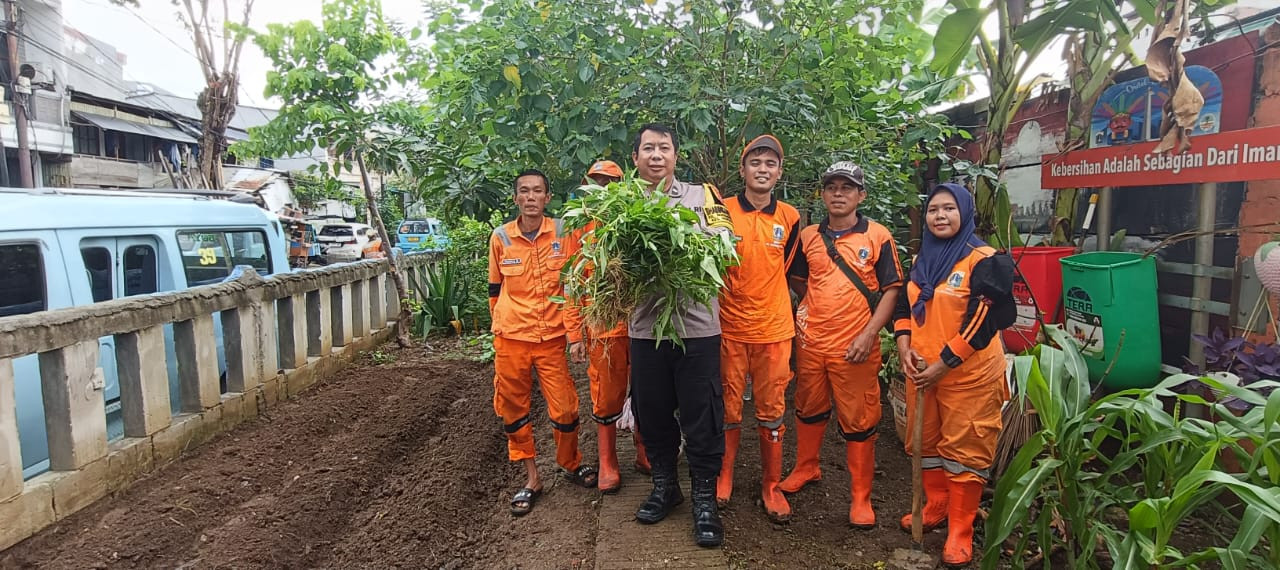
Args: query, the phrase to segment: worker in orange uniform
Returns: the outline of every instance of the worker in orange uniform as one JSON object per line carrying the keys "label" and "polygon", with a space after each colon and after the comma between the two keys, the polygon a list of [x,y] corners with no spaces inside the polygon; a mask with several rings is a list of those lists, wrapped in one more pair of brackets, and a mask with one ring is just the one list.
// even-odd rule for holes
{"label": "worker in orange uniform", "polygon": [[[906,381],[907,425],[914,425],[916,413],[923,413],[922,460],[927,501],[922,514],[925,528],[949,525],[942,561],[949,565],[966,565],[972,558],[974,520],[994,456],[1001,425],[1001,406],[1007,398],[1004,351],[997,332],[1017,318],[1011,291],[1014,271],[1011,257],[999,254],[975,235],[974,199],[965,187],[950,183],[937,186],[926,201],[925,222],[927,229],[904,296],[898,301],[894,327]],[[916,410],[916,390],[925,390],[923,410]],[[909,529],[912,517],[909,513],[900,523]]]}
{"label": "worker in orange uniform", "polygon": [[785,393],[791,378],[790,362],[795,329],[787,280],[787,266],[794,256],[799,232],[799,213],[793,206],[779,201],[772,192],[782,173],[783,147],[774,136],[766,134],[753,139],[744,147],[740,160],[740,172],[745,184],[744,192],[724,203],[732,220],[740,263],[728,271],[725,293],[720,297],[722,338],[720,351],[724,402],[725,453],[717,483],[717,500],[721,507],[727,505],[732,493],[735,461],[740,439],[744,396],[748,373],[752,377],[756,419],[760,443],[762,471],[761,492],[766,513],[775,522],[788,522],[791,514],[790,506],[778,487],[781,477],[783,422],[786,408]]}
{"label": "worker in orange uniform", "polygon": [[836,162],[823,174],[821,195],[829,214],[821,223],[801,229],[799,250],[790,270],[795,290],[802,298],[795,317],[800,339],[796,363],[797,387],[795,396],[797,443],[796,466],[779,487],[790,494],[821,478],[819,453],[834,399],[839,426],[846,443],[846,458],[851,480],[850,525],[865,530],[875,526],[875,515],[870,500],[875,463],[874,450],[881,408],[878,374],[881,366],[879,331],[890,322],[903,280],[891,231],[856,211],[867,195],[863,169],[850,162]]}
{"label": "worker in orange uniform", "polygon": [[[622,416],[629,383],[629,353],[630,341],[625,320],[609,330],[583,330],[577,307],[571,303],[567,308],[565,318],[571,358],[576,362],[587,361],[592,407],[592,418],[598,425],[597,439],[600,470],[598,488],[605,494],[615,493],[621,488],[621,478],[616,453],[617,421]],[[615,162],[606,160],[594,163],[588,170],[585,178],[602,187],[622,179],[622,170]],[[644,474],[650,471],[639,434],[633,431],[633,440],[637,451],[636,469]],[[578,241],[589,238],[593,223],[578,236]]]}
{"label": "worker in orange uniform", "polygon": [[562,235],[560,220],[545,217],[544,210],[551,198],[547,176],[538,170],[525,170],[516,177],[514,200],[519,212],[518,218],[495,229],[490,239],[489,264],[489,292],[495,352],[494,406],[507,434],[509,460],[523,462],[527,472],[527,482],[511,500],[511,514],[521,516],[531,511],[543,488],[535,461],[535,451],[530,415],[533,369],[537,370],[541,389],[554,430],[557,463],[566,471],[566,479],[585,487],[596,487],[596,469],[583,464],[578,444],[579,400],[566,361],[566,332],[560,306],[550,299],[562,293],[561,268],[576,246],[576,242]]}

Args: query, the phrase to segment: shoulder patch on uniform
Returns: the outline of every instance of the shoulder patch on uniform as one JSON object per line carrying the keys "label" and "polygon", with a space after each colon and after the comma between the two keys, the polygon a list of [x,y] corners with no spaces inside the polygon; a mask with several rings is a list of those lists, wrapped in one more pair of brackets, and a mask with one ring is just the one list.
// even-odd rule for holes
{"label": "shoulder patch on uniform", "polygon": [[713,196],[715,201],[721,203],[724,201],[722,195],[718,189],[714,184],[710,183],[704,183],[703,185],[707,192],[712,196]]}

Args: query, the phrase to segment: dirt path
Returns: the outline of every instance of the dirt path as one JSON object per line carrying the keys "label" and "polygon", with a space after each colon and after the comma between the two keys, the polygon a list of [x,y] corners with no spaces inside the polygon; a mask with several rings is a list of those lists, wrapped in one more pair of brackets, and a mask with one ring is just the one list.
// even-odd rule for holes
{"label": "dirt path", "polygon": [[[871,568],[910,539],[890,524],[910,505],[909,467],[887,418],[882,428],[875,499],[881,525],[871,532],[856,532],[847,527],[848,478],[842,443],[832,432],[823,453],[824,481],[792,497],[795,521],[783,527],[769,523],[757,503],[759,480],[757,438],[744,436],[733,503],[725,512],[727,543],[719,557],[706,558],[684,548],[689,523],[679,518],[648,529],[623,520],[647,481],[627,468],[624,493],[607,498],[548,476],[548,489],[531,515],[515,520],[507,512],[507,498],[523,479],[521,470],[507,462],[499,421],[492,413],[492,366],[459,358],[457,352],[429,354],[421,350],[385,353],[396,360],[379,366],[367,360],[142,480],[123,493],[100,502],[0,554],[0,568],[577,568],[612,567],[657,567],[671,556],[741,568]],[[554,473],[549,425],[541,401],[535,402],[535,430],[544,474]],[[585,421],[581,444],[589,461],[595,461],[595,433]],[[928,537],[928,548],[940,551],[943,536],[937,532]],[[584,419],[588,411],[585,377],[579,372]],[[628,551],[640,553],[633,564],[621,563]],[[788,435],[787,451],[794,454],[794,439]]]}

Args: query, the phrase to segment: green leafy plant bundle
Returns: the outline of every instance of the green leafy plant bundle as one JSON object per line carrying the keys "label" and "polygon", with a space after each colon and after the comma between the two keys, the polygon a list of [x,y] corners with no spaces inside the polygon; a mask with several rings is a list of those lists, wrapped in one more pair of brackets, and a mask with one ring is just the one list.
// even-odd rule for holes
{"label": "green leafy plant bundle", "polygon": [[589,301],[581,308],[584,321],[589,328],[608,329],[629,318],[636,306],[656,296],[658,313],[653,330],[656,340],[669,340],[683,347],[675,319],[682,307],[699,304],[710,307],[724,286],[724,275],[738,260],[731,232],[707,233],[700,226],[698,213],[674,203],[661,191],[650,191],[647,183],[631,175],[605,187],[585,185],[581,197],[568,202],[563,217],[567,231],[582,234],[582,247],[564,268],[567,297]]}

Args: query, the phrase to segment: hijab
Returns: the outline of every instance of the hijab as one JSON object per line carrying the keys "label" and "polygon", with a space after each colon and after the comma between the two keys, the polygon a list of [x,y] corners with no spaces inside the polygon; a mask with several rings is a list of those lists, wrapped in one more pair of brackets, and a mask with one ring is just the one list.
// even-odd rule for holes
{"label": "hijab", "polygon": [[925,202],[926,217],[929,203],[940,193],[949,193],[955,198],[960,214],[960,227],[955,235],[948,239],[938,238],[926,227],[923,237],[922,246],[910,272],[910,280],[918,286],[920,294],[910,310],[917,324],[924,324],[926,302],[933,298],[935,288],[948,278],[954,266],[975,248],[988,245],[976,235],[975,204],[973,195],[964,187],[953,183],[945,183],[937,186],[931,191]]}

